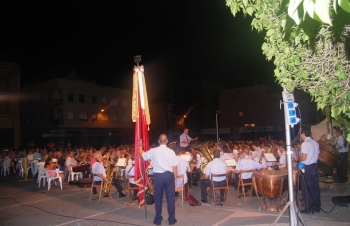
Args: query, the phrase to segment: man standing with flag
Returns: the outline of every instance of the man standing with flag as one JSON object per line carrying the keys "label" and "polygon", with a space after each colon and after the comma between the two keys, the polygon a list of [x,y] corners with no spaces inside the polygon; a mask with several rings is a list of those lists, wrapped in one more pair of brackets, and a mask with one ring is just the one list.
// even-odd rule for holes
{"label": "man standing with flag", "polygon": [[167,136],[164,134],[160,134],[158,141],[160,146],[156,148],[153,148],[146,152],[143,152],[141,145],[139,151],[139,155],[145,160],[150,160],[152,164],[153,168],[154,180],[154,195],[156,216],[155,217],[153,223],[157,225],[161,225],[162,217],[162,207],[163,191],[165,190],[167,205],[169,226],[175,224],[177,221],[175,217],[175,187],[177,175],[177,159],[175,154],[173,150],[169,149],[166,145],[168,142]]}

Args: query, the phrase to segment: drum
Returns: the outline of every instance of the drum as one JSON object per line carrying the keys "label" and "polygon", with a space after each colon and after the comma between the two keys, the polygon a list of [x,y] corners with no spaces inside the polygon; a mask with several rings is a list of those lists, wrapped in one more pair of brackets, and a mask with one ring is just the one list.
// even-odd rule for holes
{"label": "drum", "polygon": [[337,150],[330,146],[326,143],[321,141],[317,142],[319,143],[320,153],[318,159],[318,166],[319,170],[320,170],[327,175],[333,175],[333,168],[336,168],[338,165],[341,158],[340,155]]}
{"label": "drum", "polygon": [[284,193],[288,191],[288,176],[287,171],[283,170],[264,170],[260,171],[255,171],[252,176],[253,183],[256,193],[260,193],[263,197],[264,204],[261,203],[259,196],[257,196],[261,207],[268,210],[273,211],[278,211],[282,209],[281,202],[281,198]]}

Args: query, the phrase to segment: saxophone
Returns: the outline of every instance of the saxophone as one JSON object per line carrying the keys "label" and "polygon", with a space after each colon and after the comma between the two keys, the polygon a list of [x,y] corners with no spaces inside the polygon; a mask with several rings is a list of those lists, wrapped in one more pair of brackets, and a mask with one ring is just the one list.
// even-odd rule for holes
{"label": "saxophone", "polygon": [[107,183],[103,183],[103,188],[102,188],[105,195],[109,195],[110,193],[110,191],[112,183],[114,172],[114,170],[110,163],[111,163],[110,159],[109,157],[106,161],[106,165],[107,169],[106,173],[106,177],[109,182]]}

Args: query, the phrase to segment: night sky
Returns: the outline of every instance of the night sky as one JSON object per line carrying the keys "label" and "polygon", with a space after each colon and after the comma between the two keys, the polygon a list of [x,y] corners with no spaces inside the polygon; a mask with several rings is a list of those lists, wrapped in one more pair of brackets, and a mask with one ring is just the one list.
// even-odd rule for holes
{"label": "night sky", "polygon": [[185,82],[203,80],[223,85],[230,88],[261,84],[274,85],[273,62],[268,62],[262,54],[261,47],[264,35],[252,30],[250,26],[251,19],[245,18],[240,14],[234,17],[226,6],[224,0],[170,1],[165,0],[159,1],[138,1],[126,0],[104,1],[45,1],[33,0],[31,1],[1,1],[0,6],[1,33],[0,38],[0,59],[16,62],[22,67],[21,82],[25,85],[52,78],[61,77],[73,70],[80,79],[96,80],[98,84],[122,88],[131,89],[132,81],[133,55],[142,55],[150,101],[169,100],[171,91]]}

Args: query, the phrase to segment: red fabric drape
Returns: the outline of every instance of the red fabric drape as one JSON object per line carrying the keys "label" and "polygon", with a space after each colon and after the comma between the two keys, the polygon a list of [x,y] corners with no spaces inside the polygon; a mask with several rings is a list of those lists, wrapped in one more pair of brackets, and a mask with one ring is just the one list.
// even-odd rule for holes
{"label": "red fabric drape", "polygon": [[[135,177],[135,181],[139,181],[137,183],[138,185],[139,193],[138,197],[139,205],[143,205],[144,203],[143,183],[143,179],[141,178],[145,178],[145,184],[147,187],[148,183],[147,176],[144,170],[142,169],[146,170],[149,165],[149,161],[143,161],[140,157],[138,151],[140,139],[142,140],[142,146],[144,151],[148,151],[149,149],[148,127],[146,123],[146,118],[144,110],[142,109],[139,101],[138,101],[139,115],[137,118],[135,126],[135,162],[134,167]],[[140,100],[140,94],[138,89],[138,96],[139,100]],[[143,167],[142,165],[144,165],[144,169]]]}

